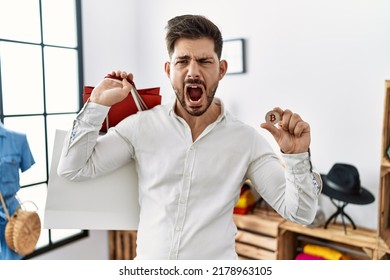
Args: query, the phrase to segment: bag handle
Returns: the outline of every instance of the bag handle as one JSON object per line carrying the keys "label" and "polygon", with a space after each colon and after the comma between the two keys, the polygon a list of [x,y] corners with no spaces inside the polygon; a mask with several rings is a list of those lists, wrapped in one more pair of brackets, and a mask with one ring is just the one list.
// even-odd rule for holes
{"label": "bag handle", "polygon": [[[128,80],[129,82],[132,86],[132,88],[130,92],[133,98],[135,103],[138,110],[139,111],[143,111],[148,109],[147,105],[145,103],[136,89],[135,83],[131,80]],[[107,78],[121,81],[121,78],[119,78],[111,74],[107,74],[104,78]],[[107,130],[109,127],[109,123],[108,116],[107,114],[106,121],[106,126]]]}
{"label": "bag handle", "polygon": [[[132,86],[132,88],[130,92],[136,104],[138,110],[140,111],[147,110],[148,108],[146,104],[144,102],[140,95],[136,89],[135,83],[132,80],[128,80],[128,81]],[[107,74],[104,78],[107,78],[116,80],[121,81],[122,79],[111,74]]]}
{"label": "bag handle", "polygon": [[3,197],[0,191],[0,198],[2,205],[4,209],[4,211],[8,219],[9,221],[10,219],[9,213],[7,208]]}
{"label": "bag handle", "polygon": [[[34,201],[30,200],[28,200],[21,202],[19,200],[19,209],[23,210],[24,211],[38,211],[39,209],[37,205]],[[29,210],[24,206],[28,203],[31,203],[35,208],[35,210]]]}
{"label": "bag handle", "polygon": [[136,104],[138,111],[148,110],[146,109],[148,109],[147,105],[146,105],[136,89],[135,88],[134,86],[133,86],[130,92]]}
{"label": "bag handle", "polygon": [[[6,215],[8,220],[10,220],[10,217],[9,212],[7,208],[3,197],[0,191],[0,199]],[[26,201],[22,203],[21,204],[19,200],[19,205],[18,209],[22,209],[22,205],[27,203],[29,202],[33,204],[35,206],[36,210],[36,212],[39,208],[38,207],[33,201],[29,200],[30,201]],[[27,211],[26,209],[25,211]]]}

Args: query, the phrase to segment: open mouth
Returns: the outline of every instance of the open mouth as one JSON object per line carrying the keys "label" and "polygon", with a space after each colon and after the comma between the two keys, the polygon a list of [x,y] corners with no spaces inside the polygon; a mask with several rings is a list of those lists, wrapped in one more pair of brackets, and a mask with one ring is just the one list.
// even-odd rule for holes
{"label": "open mouth", "polygon": [[188,85],[186,89],[187,96],[191,106],[195,106],[200,104],[202,100],[203,92],[203,88],[197,85]]}

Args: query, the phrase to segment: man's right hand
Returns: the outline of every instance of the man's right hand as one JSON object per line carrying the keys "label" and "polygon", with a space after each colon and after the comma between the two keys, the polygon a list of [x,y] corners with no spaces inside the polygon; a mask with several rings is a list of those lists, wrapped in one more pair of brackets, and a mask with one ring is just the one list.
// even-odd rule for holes
{"label": "man's right hand", "polygon": [[127,80],[133,80],[133,74],[122,71],[112,71],[111,74],[112,78],[104,78],[94,89],[91,94],[90,98],[90,102],[96,103],[102,105],[111,106],[125,99],[129,93],[132,88],[131,83]]}

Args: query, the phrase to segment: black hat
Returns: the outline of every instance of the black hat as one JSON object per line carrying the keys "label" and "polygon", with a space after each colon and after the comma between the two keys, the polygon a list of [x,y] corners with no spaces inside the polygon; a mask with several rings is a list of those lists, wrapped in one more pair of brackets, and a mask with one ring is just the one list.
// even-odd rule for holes
{"label": "black hat", "polygon": [[349,203],[356,204],[367,204],[372,203],[375,199],[373,195],[370,192],[360,185],[360,180],[358,170],[353,166],[348,164],[336,163],[331,169],[327,175],[321,174],[323,185],[322,193],[328,196],[337,200]]}

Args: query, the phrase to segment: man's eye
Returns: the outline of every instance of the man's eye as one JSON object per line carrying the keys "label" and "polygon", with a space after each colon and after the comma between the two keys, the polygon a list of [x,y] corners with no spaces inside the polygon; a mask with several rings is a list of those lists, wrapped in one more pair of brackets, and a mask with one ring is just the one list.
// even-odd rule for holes
{"label": "man's eye", "polygon": [[205,64],[211,64],[212,62],[212,60],[208,60],[207,59],[203,60],[200,60],[200,63]]}

